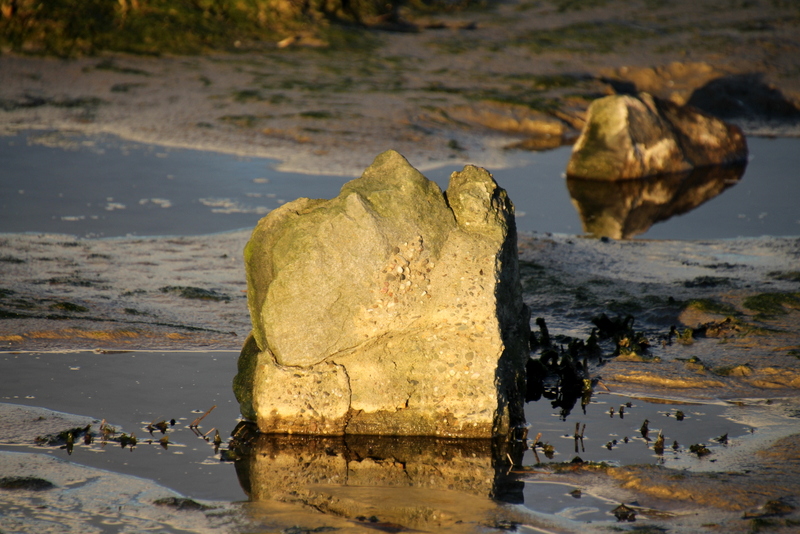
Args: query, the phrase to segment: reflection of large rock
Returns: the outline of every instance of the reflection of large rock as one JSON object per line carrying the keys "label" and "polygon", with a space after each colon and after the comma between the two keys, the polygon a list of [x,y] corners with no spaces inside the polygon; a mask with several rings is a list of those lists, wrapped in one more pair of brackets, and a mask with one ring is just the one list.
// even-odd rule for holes
{"label": "reflection of large rock", "polygon": [[245,417],[256,421],[262,432],[329,434],[430,435],[486,438],[504,432],[522,420],[523,371],[527,353],[528,312],[522,301],[518,271],[513,206],[487,171],[470,166],[452,175],[446,195],[393,150],[379,155],[361,177],[346,184],[333,200],[298,199],[274,211],[258,223],[245,250],[249,303],[254,332],[243,348],[234,388]]}
{"label": "reflection of large rock", "polygon": [[413,528],[431,531],[455,526],[457,522],[487,522],[498,509],[492,499],[521,504],[524,483],[508,472],[511,465],[509,458],[519,464],[523,458],[520,443],[492,440],[359,436],[335,437],[258,435],[253,439],[240,440],[248,431],[239,428],[237,443],[246,442],[245,446],[237,446],[236,470],[240,483],[252,502],[275,501],[302,504],[334,516],[352,519],[373,516],[396,527]]}
{"label": "reflection of large rock", "polygon": [[744,136],[740,129],[690,107],[682,107],[670,102],[658,99],[646,93],[641,93],[637,96],[617,95],[602,98],[593,102],[588,111],[587,124],[573,148],[573,153],[567,167],[567,175],[582,178],[609,180],[629,179],[665,173],[685,172],[692,168],[746,162],[747,150]]}
{"label": "reflection of large rock", "polygon": [[581,218],[584,231],[598,237],[604,236],[619,239],[627,239],[646,232],[653,224],[687,212],[718,195],[739,181],[745,169],[745,165],[731,165],[699,168],[685,173],[678,173],[636,180],[610,182],[567,177],[567,185],[573,203]]}

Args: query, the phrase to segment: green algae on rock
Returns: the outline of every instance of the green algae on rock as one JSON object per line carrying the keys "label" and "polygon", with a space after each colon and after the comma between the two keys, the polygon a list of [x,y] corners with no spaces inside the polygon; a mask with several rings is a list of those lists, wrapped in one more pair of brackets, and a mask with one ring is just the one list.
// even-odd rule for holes
{"label": "green algae on rock", "polygon": [[521,297],[513,204],[487,171],[471,166],[453,174],[446,193],[411,166],[398,152],[388,151],[379,155],[361,177],[344,185],[338,197],[331,200],[297,199],[270,213],[258,223],[244,251],[253,332],[242,351],[234,389],[245,417],[256,421],[262,433],[413,435],[486,438],[504,433],[523,420],[524,366],[528,356],[529,312]]}

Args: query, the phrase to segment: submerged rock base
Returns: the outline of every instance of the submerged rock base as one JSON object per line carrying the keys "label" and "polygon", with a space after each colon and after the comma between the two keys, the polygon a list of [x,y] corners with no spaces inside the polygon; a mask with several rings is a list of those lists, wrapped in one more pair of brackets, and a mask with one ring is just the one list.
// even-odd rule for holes
{"label": "submerged rock base", "polygon": [[261,433],[410,435],[482,438],[503,434],[523,420],[524,368],[528,355],[529,313],[521,297],[513,204],[487,171],[471,166],[452,174],[447,193],[414,169],[400,154],[391,151],[381,154],[361,177],[346,184],[333,200],[298,199],[275,210],[259,222],[245,250],[249,306],[254,330],[242,350],[234,388],[244,417],[256,422]]}

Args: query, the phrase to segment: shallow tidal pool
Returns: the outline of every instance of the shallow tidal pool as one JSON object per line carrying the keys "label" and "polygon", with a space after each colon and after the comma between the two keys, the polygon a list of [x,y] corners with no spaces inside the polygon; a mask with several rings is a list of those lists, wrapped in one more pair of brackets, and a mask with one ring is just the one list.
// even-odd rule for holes
{"label": "shallow tidal pool", "polygon": [[[689,473],[744,470],[759,449],[798,429],[784,402],[754,399],[700,404],[681,399],[638,399],[597,389],[587,406],[574,405],[568,413],[545,399],[526,404],[527,445],[507,452],[448,440],[375,441],[277,438],[263,444],[250,459],[227,453],[229,440],[241,419],[231,388],[238,352],[99,351],[95,352],[0,353],[0,403],[37,407],[93,418],[91,442],[40,444],[3,443],[0,451],[34,452],[82,465],[151,480],[196,500],[227,502],[259,501],[276,483],[269,473],[293,474],[319,467],[320,492],[364,507],[352,516],[365,525],[391,500],[406,492],[408,508],[422,509],[432,497],[418,487],[427,484],[461,500],[454,514],[492,501],[542,517],[557,518],[566,530],[578,530],[588,522],[615,527],[618,502],[575,483],[554,480],[552,470],[575,461],[613,466],[654,465]],[[269,211],[300,196],[332,198],[350,177],[293,174],[274,171],[275,161],[131,143],[112,138],[30,132],[0,139],[0,232],[52,232],[99,238],[132,235],[200,235],[254,226]],[[652,239],[715,239],[742,236],[800,236],[800,218],[796,206],[800,190],[795,168],[798,139],[749,139],[752,159],[744,175],[695,209],[657,222],[637,237]],[[564,147],[541,153],[516,152],[508,169],[490,169],[516,205],[518,229],[527,232],[581,234],[582,222],[562,174],[571,149]],[[462,166],[430,170],[423,173],[445,188],[449,174]],[[546,531],[499,519],[491,528],[536,532]],[[276,522],[276,531],[291,531],[293,524]],[[660,433],[664,439],[664,451],[655,450]],[[100,429],[114,427],[105,440]],[[413,500],[409,487],[421,490]],[[378,471],[372,479],[363,474]]]}
{"label": "shallow tidal pool", "polygon": [[[0,138],[0,232],[47,232],[92,237],[175,235],[198,235],[251,227],[270,210],[299,197],[333,198],[350,176],[320,176],[276,171],[277,161],[135,143],[110,136],[86,136],[47,132],[25,132]],[[622,204],[579,206],[585,197],[598,197],[565,181],[564,172],[572,147],[566,146],[543,152],[509,151],[507,168],[489,169],[515,204],[518,230],[525,232],[580,234],[585,231],[581,215],[590,218],[612,214],[620,226],[635,226],[631,236],[655,239],[710,239],[743,237],[800,235],[800,218],[796,206],[800,194],[795,155],[800,147],[800,138],[748,138],[751,160],[741,178],[722,178],[663,182],[648,180],[633,188],[621,184],[619,191],[603,189],[603,195],[625,199]],[[460,165],[428,170],[422,173],[446,189],[451,172],[464,168]],[[683,197],[693,197],[700,204],[689,211]]]}

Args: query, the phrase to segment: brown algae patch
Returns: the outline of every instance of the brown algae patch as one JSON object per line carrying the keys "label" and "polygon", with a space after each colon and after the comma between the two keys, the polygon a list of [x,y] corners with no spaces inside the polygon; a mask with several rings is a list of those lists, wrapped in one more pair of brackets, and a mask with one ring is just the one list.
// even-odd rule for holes
{"label": "brown algae patch", "polygon": [[764,389],[772,389],[791,388],[800,389],[800,372],[790,369],[771,367],[766,367],[759,370],[755,375],[749,374],[744,376],[752,377],[747,381],[753,386]]}
{"label": "brown algae patch", "polygon": [[138,332],[126,330],[106,331],[92,330],[94,331],[70,328],[69,329],[57,330],[35,331],[27,333],[26,336],[32,339],[68,340],[73,339],[80,339],[126,341],[137,339],[143,336]]}
{"label": "brown algae patch", "polygon": [[[80,340],[111,341],[122,343],[132,343],[141,342],[147,339],[167,339],[173,341],[184,341],[190,338],[188,335],[174,332],[160,333],[149,331],[113,330],[85,330],[77,328],[69,328],[65,329],[57,330],[34,331],[24,334],[25,337],[32,339],[63,340]],[[24,340],[23,336],[13,336],[21,341]]]}
{"label": "brown algae patch", "polygon": [[721,472],[692,473],[684,470],[678,471],[657,466],[630,466],[607,469],[606,473],[623,487],[658,499],[684,501],[691,506],[709,506],[730,511],[756,510],[771,501],[800,495],[800,434],[794,434],[782,438],[764,449],[755,452],[752,464],[747,465],[747,469]]}
{"label": "brown algae patch", "polygon": [[626,374],[618,374],[608,375],[607,379],[619,382],[629,382],[636,383],[640,385],[648,385],[673,389],[691,389],[695,388],[699,389],[724,387],[723,383],[719,381],[700,378],[687,377],[679,378],[670,378],[655,373],[637,372],[633,371]]}

